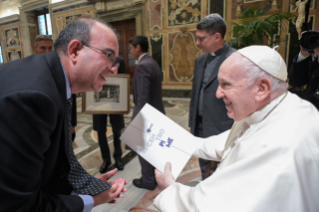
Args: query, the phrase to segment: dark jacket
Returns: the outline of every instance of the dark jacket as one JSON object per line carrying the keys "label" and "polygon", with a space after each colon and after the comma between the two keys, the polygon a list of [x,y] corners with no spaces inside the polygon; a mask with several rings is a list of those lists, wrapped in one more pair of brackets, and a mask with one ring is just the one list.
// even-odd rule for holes
{"label": "dark jacket", "polygon": [[[220,66],[224,61],[232,53],[236,51],[232,48],[225,42],[225,48],[221,54],[214,59],[216,64],[210,76],[204,89],[203,98],[203,109],[202,113],[203,131],[203,137],[208,137],[212,135],[216,135],[226,130],[230,129],[234,121],[228,117],[226,108],[224,103],[222,99],[217,99],[216,95],[216,91],[219,85],[217,77]],[[197,58],[195,62],[194,75],[191,100],[190,104],[189,117],[189,126],[191,129],[191,133],[194,134],[195,130],[197,114],[198,109],[200,92],[207,58],[209,53],[205,53]]]}
{"label": "dark jacket", "polygon": [[152,106],[164,114],[165,114],[164,107],[162,99],[162,73],[158,64],[150,55],[146,54],[141,59],[135,70],[133,81],[133,91],[134,101],[135,105],[132,120],[136,116],[146,103],[150,104]]}
{"label": "dark jacket", "polygon": [[0,174],[0,211],[30,211],[34,212],[53,211],[82,211],[84,206],[81,197],[74,195],[69,195],[73,189],[67,178],[70,169],[69,156],[68,128],[66,86],[65,78],[60,60],[55,52],[30,57],[5,64],[0,67]]}
{"label": "dark jacket", "polygon": [[319,68],[318,57],[316,54],[313,58],[309,56],[309,57],[297,63],[297,56],[294,58],[293,63],[288,75],[289,79],[289,84],[294,87],[302,87],[305,85],[307,85],[306,89],[301,93],[299,94],[302,98],[307,100],[314,104],[317,108],[319,111],[319,100],[315,98],[314,94],[317,90],[319,85]]}

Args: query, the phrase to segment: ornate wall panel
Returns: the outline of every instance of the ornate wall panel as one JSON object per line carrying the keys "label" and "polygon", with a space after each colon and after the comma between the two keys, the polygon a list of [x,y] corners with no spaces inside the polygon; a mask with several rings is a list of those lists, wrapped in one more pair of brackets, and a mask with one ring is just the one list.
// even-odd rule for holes
{"label": "ornate wall panel", "polygon": [[225,16],[224,11],[225,0],[208,0],[207,3],[207,10],[208,8],[207,14],[216,13],[217,13],[223,17]]}
{"label": "ornate wall panel", "polygon": [[[163,62],[162,58],[164,58],[163,53],[163,34],[161,33],[159,34],[154,34],[150,35],[149,39],[150,39],[151,50],[151,54],[153,58],[159,65],[162,71],[163,71]],[[164,77],[164,72],[163,75]]]}
{"label": "ornate wall panel", "polygon": [[193,71],[196,57],[198,57],[201,53],[200,49],[198,49],[195,43],[195,31],[187,31],[184,32],[169,33],[168,37],[169,37],[169,82],[191,82],[193,78]]}
{"label": "ornate wall panel", "polygon": [[3,57],[4,61],[7,62],[13,61],[19,59],[24,58],[23,43],[21,35],[21,25],[20,23],[18,24],[13,24],[5,25],[1,27],[2,38],[1,45],[2,43]]}
{"label": "ornate wall panel", "polygon": [[253,6],[262,5],[262,8],[268,12],[265,14],[269,14],[268,15],[280,12],[282,12],[283,4],[283,0],[232,0],[232,8],[231,12],[232,16],[232,19],[235,19],[239,17],[244,11]]}
{"label": "ornate wall panel", "polygon": [[167,3],[167,22],[168,20],[167,26],[170,27],[179,26],[181,25],[192,24],[196,23],[202,18],[201,13],[201,0],[168,0]]}
{"label": "ornate wall panel", "polygon": [[162,29],[163,27],[163,15],[162,17],[163,11],[163,0],[149,0],[149,7],[148,11],[149,19],[149,29],[152,30]]}
{"label": "ornate wall panel", "polygon": [[[84,17],[95,17],[94,5],[91,6],[83,8],[79,8],[67,10],[63,9],[59,10],[59,12],[54,13],[53,16],[55,30],[54,31],[53,39],[56,39],[60,31],[71,21],[77,18]],[[88,5],[83,5],[86,6]]]}

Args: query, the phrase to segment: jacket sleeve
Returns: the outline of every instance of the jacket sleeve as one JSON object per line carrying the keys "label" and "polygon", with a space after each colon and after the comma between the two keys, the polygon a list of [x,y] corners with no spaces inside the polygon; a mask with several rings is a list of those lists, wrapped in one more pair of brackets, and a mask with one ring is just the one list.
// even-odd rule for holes
{"label": "jacket sleeve", "polygon": [[[198,57],[195,61],[195,65],[193,73],[194,77],[193,76],[192,91],[190,104],[189,113],[189,122],[188,126],[191,128],[192,128],[193,123],[195,120],[195,116],[197,112],[195,108],[196,108],[196,105],[194,104],[197,104],[195,90],[196,85],[195,84],[197,78],[195,77],[198,76],[194,73],[196,73],[196,69],[198,64]],[[194,133],[194,129],[191,129],[192,131],[193,135]]]}
{"label": "jacket sleeve", "polygon": [[50,151],[51,139],[55,130],[61,126],[56,126],[59,114],[55,104],[52,99],[43,93],[32,91],[24,91],[6,95],[0,99],[0,140],[1,144],[0,153],[0,191],[1,195],[0,202],[0,211],[21,211],[46,212],[57,211],[61,212],[72,211],[82,211],[84,206],[81,197],[74,195],[68,195],[50,194],[43,191],[43,183],[51,183],[49,182],[43,182],[42,175],[43,168],[46,160],[55,160],[55,158],[47,158],[46,155]]}
{"label": "jacket sleeve", "polygon": [[136,69],[134,75],[136,85],[135,89],[137,90],[133,93],[137,93],[137,96],[133,98],[135,98],[135,106],[134,113],[136,113],[136,114],[142,109],[145,104],[150,102],[150,98],[151,88],[152,78],[150,72],[152,70],[148,70],[148,66],[147,68],[144,64],[139,64],[139,65]]}
{"label": "jacket sleeve", "polygon": [[293,86],[300,87],[306,85],[309,75],[309,66],[311,62],[311,57],[307,57],[307,58],[297,63],[296,60],[297,62],[298,54],[294,59],[288,75],[289,80],[289,84]]}

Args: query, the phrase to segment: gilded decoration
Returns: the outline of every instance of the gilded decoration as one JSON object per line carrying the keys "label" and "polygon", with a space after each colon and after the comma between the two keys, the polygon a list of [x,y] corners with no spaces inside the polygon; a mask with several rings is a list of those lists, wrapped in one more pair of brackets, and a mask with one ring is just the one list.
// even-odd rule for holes
{"label": "gilded decoration", "polygon": [[162,58],[164,58],[163,55],[163,35],[162,33],[160,34],[154,34],[150,35],[150,43],[152,48],[151,49],[151,54],[153,58],[158,64],[160,67],[162,71],[163,69],[163,67],[162,62],[163,62]]}
{"label": "gilded decoration", "polygon": [[150,30],[154,30],[161,29],[163,28],[162,23],[163,18],[162,16],[163,12],[162,3],[163,5],[162,0],[150,0],[149,3],[149,24]]}
{"label": "gilded decoration", "polygon": [[169,56],[170,60],[169,67],[170,72],[169,77],[169,82],[191,82],[193,78],[193,71],[195,64],[195,60],[201,53],[200,49],[198,49],[196,45],[195,34],[194,36],[195,31],[183,31],[185,32],[173,33],[169,33],[169,40],[170,52]]}
{"label": "gilded decoration", "polygon": [[56,32],[57,36],[64,27],[63,20],[63,18],[62,17],[57,17],[55,18],[57,33]]}
{"label": "gilded decoration", "polygon": [[78,18],[82,17],[82,16],[81,12],[80,14],[78,14],[67,16],[65,17],[66,23],[66,25],[70,22]]}
{"label": "gilded decoration", "polygon": [[232,0],[232,19],[236,19],[239,18],[242,13],[247,9],[253,6],[262,6],[260,7],[264,9],[263,10],[267,11],[266,15],[271,15],[282,11],[283,4],[283,0]]}
{"label": "gilded decoration", "polygon": [[167,18],[169,27],[197,23],[201,18],[201,1],[199,0],[168,0],[168,16]]}

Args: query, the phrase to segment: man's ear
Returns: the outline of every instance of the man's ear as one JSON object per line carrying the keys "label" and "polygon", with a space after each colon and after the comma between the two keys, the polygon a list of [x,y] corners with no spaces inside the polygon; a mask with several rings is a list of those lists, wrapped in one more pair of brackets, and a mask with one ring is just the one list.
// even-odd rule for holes
{"label": "man's ear", "polygon": [[83,47],[83,46],[80,41],[75,39],[76,40],[73,40],[69,43],[68,48],[68,52],[67,50],[68,56],[71,60],[72,62],[76,62],[77,60],[78,54],[79,56],[79,52]]}
{"label": "man's ear", "polygon": [[215,38],[215,40],[220,41],[218,40],[223,40],[223,39],[220,33],[216,32],[215,35],[216,33]]}
{"label": "man's ear", "polygon": [[141,47],[138,43],[135,48],[136,50],[141,51]]}
{"label": "man's ear", "polygon": [[257,83],[256,96],[255,94],[256,101],[261,102],[262,102],[267,99],[270,98],[270,95],[272,87],[272,83],[269,79],[265,78],[262,78],[258,80]]}

